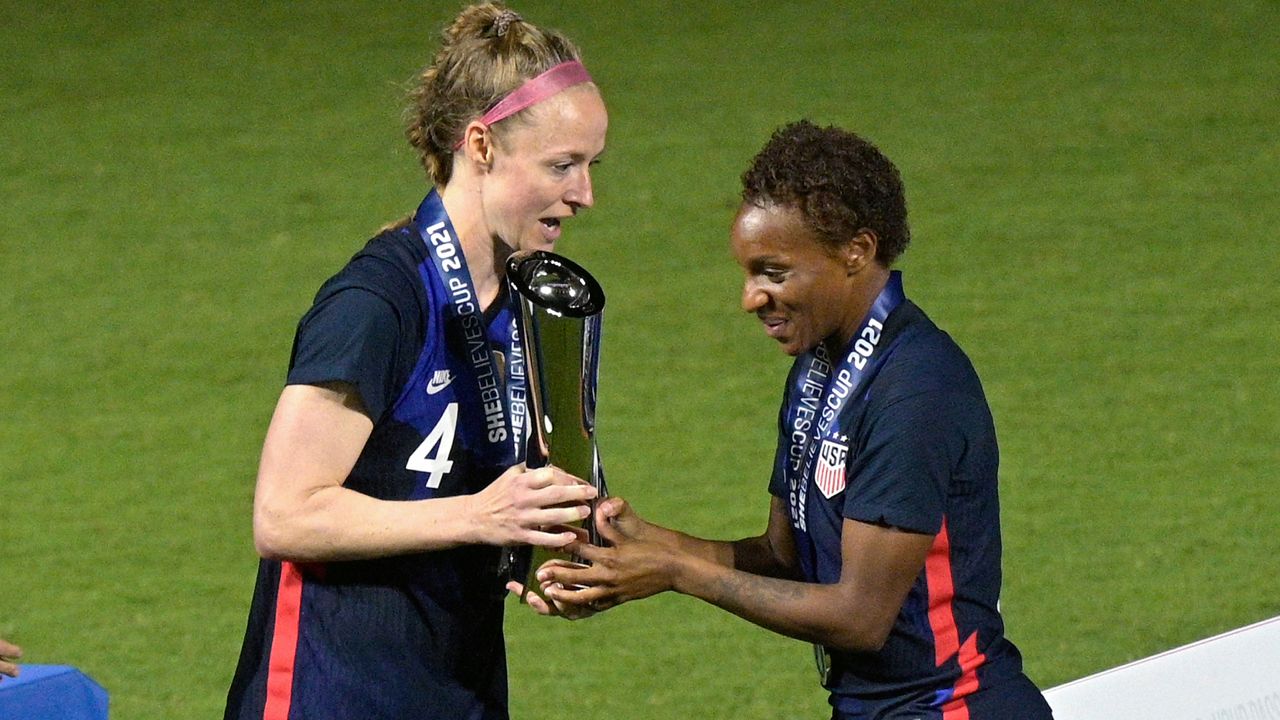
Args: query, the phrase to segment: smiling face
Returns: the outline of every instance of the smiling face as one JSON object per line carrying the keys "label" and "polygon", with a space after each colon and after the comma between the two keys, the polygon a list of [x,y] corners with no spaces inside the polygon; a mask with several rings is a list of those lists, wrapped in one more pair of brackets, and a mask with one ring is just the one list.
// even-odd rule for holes
{"label": "smiling face", "polygon": [[561,233],[561,223],[582,209],[592,207],[594,200],[590,170],[604,150],[608,119],[602,99],[593,84],[584,84],[571,87],[526,110],[523,117],[507,126],[494,146],[492,164],[485,176],[483,195],[485,223],[494,239],[511,250],[552,250]]}
{"label": "smiling face", "polygon": [[766,333],[780,343],[787,354],[795,356],[811,350],[824,340],[830,340],[837,350],[848,343],[867,308],[859,288],[863,281],[856,270],[862,263],[856,254],[861,251],[853,244],[844,249],[833,248],[806,225],[799,210],[789,205],[769,204],[762,207],[744,203],[735,219],[732,230],[732,247],[735,258],[745,273],[742,301],[743,310],[756,314],[764,325]]}

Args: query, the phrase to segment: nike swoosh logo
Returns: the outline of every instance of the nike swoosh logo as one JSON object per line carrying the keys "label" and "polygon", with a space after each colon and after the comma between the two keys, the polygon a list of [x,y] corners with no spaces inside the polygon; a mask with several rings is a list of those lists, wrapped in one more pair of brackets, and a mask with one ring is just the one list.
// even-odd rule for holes
{"label": "nike swoosh logo", "polygon": [[436,394],[442,390],[450,384],[452,380],[452,374],[447,370],[442,371],[437,371],[435,375],[430,379],[426,387],[427,394],[432,395]]}

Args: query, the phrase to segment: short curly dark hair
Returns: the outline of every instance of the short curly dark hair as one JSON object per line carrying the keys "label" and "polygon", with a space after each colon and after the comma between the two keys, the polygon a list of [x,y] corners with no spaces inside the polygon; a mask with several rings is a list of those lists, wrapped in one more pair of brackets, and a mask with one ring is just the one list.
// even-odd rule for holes
{"label": "short curly dark hair", "polygon": [[887,268],[906,250],[910,238],[903,182],[896,167],[875,145],[853,133],[832,126],[821,128],[805,119],[777,129],[743,175],[743,202],[758,206],[769,204],[793,205],[801,212],[807,225],[833,247],[866,229],[873,231],[878,239],[876,260]]}

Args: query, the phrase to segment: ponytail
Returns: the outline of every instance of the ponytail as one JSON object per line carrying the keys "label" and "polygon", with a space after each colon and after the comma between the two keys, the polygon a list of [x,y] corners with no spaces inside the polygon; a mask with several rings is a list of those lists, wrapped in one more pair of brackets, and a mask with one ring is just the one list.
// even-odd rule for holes
{"label": "ponytail", "polygon": [[455,147],[468,123],[477,118],[524,82],[563,62],[580,59],[580,51],[560,32],[540,28],[526,21],[517,13],[496,2],[486,2],[466,7],[443,32],[441,45],[432,62],[419,75],[409,95],[409,106],[406,112],[406,137],[418,152],[421,163],[434,185],[444,186],[450,178]]}

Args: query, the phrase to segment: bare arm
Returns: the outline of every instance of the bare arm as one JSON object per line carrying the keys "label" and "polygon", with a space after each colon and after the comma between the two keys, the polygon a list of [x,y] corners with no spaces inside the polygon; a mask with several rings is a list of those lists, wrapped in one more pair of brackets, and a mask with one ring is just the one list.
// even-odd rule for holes
{"label": "bare arm", "polygon": [[[882,646],[909,590],[922,568],[932,541],[932,537],[845,519],[842,529],[842,570],[839,582],[825,585],[766,576],[734,568],[699,555],[627,536],[627,522],[603,523],[600,530],[613,548],[579,547],[575,551],[594,564],[588,568],[546,567],[546,580],[566,586],[587,585],[587,589],[575,591],[551,587],[547,593],[559,602],[583,604],[603,608],[668,590],[695,596],[777,633],[848,650],[875,650]],[[779,537],[778,526],[790,533],[785,514],[776,499],[771,509],[770,536],[794,558],[794,547]],[[753,557],[767,556],[758,541],[753,544]]]}
{"label": "bare arm", "polygon": [[785,502],[774,495],[771,500],[769,521],[765,533],[757,537],[740,540],[733,543],[733,568],[752,574],[778,578],[793,579],[799,578],[800,569],[795,553],[794,541]]}
{"label": "bare arm", "polygon": [[582,520],[589,513],[585,502],[596,493],[588,484],[551,467],[528,472],[516,465],[476,495],[412,501],[380,500],[342,487],[374,427],[365,413],[353,385],[334,383],[323,386],[290,385],[282,392],[264,442],[254,499],[254,539],[262,557],[300,561],[321,561],[359,559],[446,548],[464,544],[529,544],[558,547],[574,539],[572,532],[545,532],[538,528]]}
{"label": "bare arm", "polygon": [[[723,568],[743,570],[754,574],[788,578],[798,577],[799,571],[785,506],[780,499],[774,498],[768,527],[763,535],[732,541],[706,540],[647,522],[630,510],[627,502],[619,497],[603,500],[597,507],[597,523],[610,524],[633,541],[641,541],[656,547],[666,548],[674,555],[700,560]],[[517,581],[508,584],[509,591],[525,597],[533,609],[542,614],[559,614],[573,620],[591,615],[593,610],[580,604],[558,603],[555,608],[548,607],[535,593],[526,595],[524,586]],[[553,560],[544,567],[574,567],[571,563]],[[585,531],[581,531],[577,542],[587,543]]]}
{"label": "bare arm", "polygon": [[710,568],[683,559],[678,562],[672,589],[700,598],[759,625],[788,636],[849,650],[878,650],[886,640],[909,589],[920,573],[932,541],[932,537],[845,519],[843,523],[841,580],[827,585],[764,577],[743,572]]}
{"label": "bare arm", "polygon": [[597,509],[598,522],[607,522],[628,537],[666,547],[679,554],[701,559],[720,566],[772,577],[796,577],[798,570],[794,555],[794,546],[787,518],[785,504],[775,496],[771,505],[769,522],[764,534],[734,541],[719,541],[702,539],[648,522],[629,510],[626,501],[619,498],[602,502]]}

